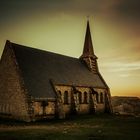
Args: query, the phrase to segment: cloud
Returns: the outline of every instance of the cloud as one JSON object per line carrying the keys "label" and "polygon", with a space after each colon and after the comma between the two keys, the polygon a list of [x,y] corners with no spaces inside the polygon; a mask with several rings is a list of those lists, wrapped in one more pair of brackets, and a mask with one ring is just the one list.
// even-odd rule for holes
{"label": "cloud", "polygon": [[[140,76],[140,62],[127,63],[123,62],[107,62],[109,63],[105,63],[101,65],[101,69],[106,71],[107,74],[108,72],[108,74],[113,76],[114,77],[120,77],[124,79],[128,79],[130,81],[135,78],[136,79],[138,80]],[[126,82],[128,82],[127,80]]]}
{"label": "cloud", "polygon": [[118,76],[123,77],[129,77],[131,75],[129,74],[121,74]]}
{"label": "cloud", "polygon": [[22,14],[30,14],[36,12],[42,12],[42,14],[49,13],[47,12],[58,14],[59,12],[63,12],[71,14],[75,14],[86,15],[86,14],[93,15],[97,15],[102,17],[106,16],[114,18],[116,18],[115,15],[119,17],[127,18],[131,18],[136,19],[134,20],[140,19],[139,15],[140,11],[140,1],[138,0],[118,0],[120,1],[112,0],[103,0],[105,1],[97,0],[66,0],[28,0],[10,0],[12,1],[6,0],[0,0],[0,16],[2,17],[9,18],[12,16],[14,16]]}
{"label": "cloud", "polygon": [[110,62],[102,64],[102,67],[108,67],[109,71],[112,72],[125,72],[132,71],[130,72],[135,71],[136,71],[136,70],[140,72],[140,62],[127,63],[123,62]]}
{"label": "cloud", "polygon": [[132,18],[136,18],[140,19],[139,12],[140,14],[140,1],[138,0],[120,0],[118,4],[118,5],[115,6],[115,8],[119,15],[126,16],[127,16],[128,19],[129,17]]}

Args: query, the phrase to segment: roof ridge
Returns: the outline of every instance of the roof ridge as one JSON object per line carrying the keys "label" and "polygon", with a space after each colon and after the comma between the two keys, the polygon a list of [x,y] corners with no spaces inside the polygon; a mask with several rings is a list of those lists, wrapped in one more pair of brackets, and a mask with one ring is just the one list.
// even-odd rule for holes
{"label": "roof ridge", "polygon": [[40,48],[35,48],[24,45],[11,42],[10,41],[11,45],[13,45],[11,44],[18,46],[19,47],[23,47],[34,50],[43,52],[46,53],[44,52],[49,53],[59,55],[65,57],[73,58],[74,59],[78,59],[79,61],[79,58],[74,57],[66,55],[65,55],[58,53],[45,50],[39,49]]}

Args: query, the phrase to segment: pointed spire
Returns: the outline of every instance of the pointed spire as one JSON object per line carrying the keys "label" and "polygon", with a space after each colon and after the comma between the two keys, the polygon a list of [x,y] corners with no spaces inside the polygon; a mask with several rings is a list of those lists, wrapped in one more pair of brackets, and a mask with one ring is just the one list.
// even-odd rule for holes
{"label": "pointed spire", "polygon": [[89,21],[87,21],[87,25],[85,39],[84,45],[83,52],[82,56],[80,58],[84,63],[85,61],[85,63],[91,72],[92,71],[94,73],[98,73],[97,56],[96,58],[96,54],[95,56],[92,43],[92,40],[90,30]]}
{"label": "pointed spire", "polygon": [[93,46],[92,41],[90,29],[89,20],[87,22],[87,26],[86,31],[85,40],[84,44],[83,53],[81,57],[91,57],[95,58],[96,56],[94,54]]}

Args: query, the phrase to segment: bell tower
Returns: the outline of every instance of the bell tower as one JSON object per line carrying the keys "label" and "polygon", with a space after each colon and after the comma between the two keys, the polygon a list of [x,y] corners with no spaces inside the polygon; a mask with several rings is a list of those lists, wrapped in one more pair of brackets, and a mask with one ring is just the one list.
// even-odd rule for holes
{"label": "bell tower", "polygon": [[92,71],[94,73],[98,73],[97,56],[96,58],[96,54],[95,56],[94,51],[92,41],[90,29],[89,21],[87,21],[87,25],[85,39],[83,51],[83,53],[80,58],[81,60],[85,62],[90,71]]}

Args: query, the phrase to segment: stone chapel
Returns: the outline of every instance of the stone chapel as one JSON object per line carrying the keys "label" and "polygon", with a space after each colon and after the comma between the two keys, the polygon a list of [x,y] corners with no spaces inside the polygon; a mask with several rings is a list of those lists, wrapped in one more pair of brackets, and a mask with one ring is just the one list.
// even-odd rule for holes
{"label": "stone chapel", "polygon": [[27,121],[27,122],[42,119],[60,118],[61,119],[71,115],[86,114],[107,113],[112,113],[110,89],[101,75],[99,71],[97,61],[97,57],[94,52],[91,34],[90,30],[89,21],[87,23],[84,46],[82,55],[78,58],[75,58],[46,51],[24,46],[11,42],[7,40],[4,49],[0,62],[0,117],[4,117],[12,119]]}

